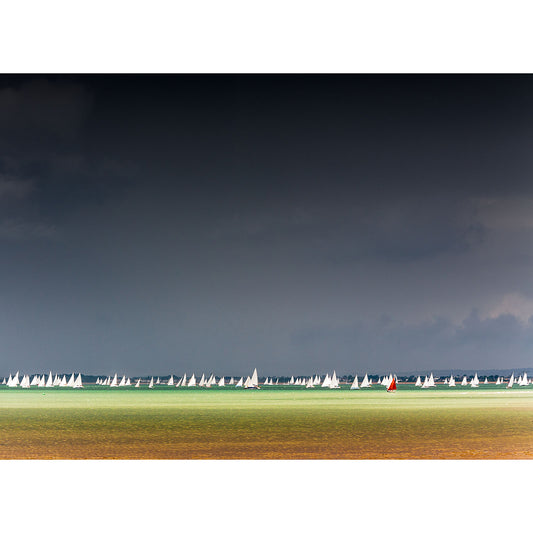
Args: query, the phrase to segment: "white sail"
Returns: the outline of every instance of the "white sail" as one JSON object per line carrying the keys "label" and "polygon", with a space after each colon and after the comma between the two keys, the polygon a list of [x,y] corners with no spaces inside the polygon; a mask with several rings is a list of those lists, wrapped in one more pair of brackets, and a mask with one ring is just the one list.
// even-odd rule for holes
{"label": "white sail", "polygon": [[473,386],[477,386],[479,385],[479,381],[478,376],[476,371],[474,378],[473,379],[474,384],[476,384]]}
{"label": "white sail", "polygon": [[135,388],[139,388],[140,387],[140,383],[141,381],[142,380],[138,379],[135,385]]}
{"label": "white sail", "polygon": [[50,371],[48,379],[45,386],[49,388],[53,387],[53,380],[51,372]]}
{"label": "white sail", "polygon": [[4,376],[2,383],[2,385],[6,385],[6,379]]}
{"label": "white sail", "polygon": [[53,380],[53,386],[58,386],[60,383],[60,379],[56,373]]}
{"label": "white sail", "polygon": [[14,377],[12,381],[12,386],[16,387],[17,386],[20,384],[19,381],[19,372],[18,370]]}
{"label": "white sail", "polygon": [[179,379],[175,386],[178,387],[180,387],[181,386],[183,381],[183,377]]}
{"label": "white sail", "polygon": [[235,381],[234,383],[234,378],[232,377],[231,376],[228,384],[230,385],[234,385]]}
{"label": "white sail", "polygon": [[291,385],[295,383],[294,377],[292,375],[291,378],[289,382],[289,385]]}
{"label": "white sail", "polygon": [[242,376],[235,386],[236,387],[243,387],[243,379]]}
{"label": "white sail", "polygon": [[361,388],[365,388],[370,387],[370,384],[367,373],[365,376],[362,381],[360,385]]}
{"label": "white sail", "polygon": [[124,374],[123,377],[121,379],[119,384],[117,385],[120,387],[122,387],[126,385],[126,379]]}
{"label": "white sail", "polygon": [[429,388],[430,386],[430,382],[428,376],[425,376],[424,382],[423,383],[421,387],[422,388]]}
{"label": "white sail", "polygon": [[331,378],[330,377],[327,373],[322,383],[321,387],[325,388],[330,386],[331,382]]}
{"label": "white sail", "polygon": [[451,374],[448,384],[449,387],[454,387],[456,386],[454,376],[452,375]]}
{"label": "white sail", "polygon": [[500,385],[501,384],[500,377],[498,376],[495,384],[498,385]]}
{"label": "white sail", "polygon": [[154,384],[154,380],[152,376],[149,384],[148,387],[149,388],[151,388],[149,389],[153,388]]}
{"label": "white sail", "polygon": [[46,385],[46,378],[44,374],[43,374],[40,379],[38,385],[38,387],[45,387]]}
{"label": "white sail", "polygon": [[484,384],[488,384],[488,378],[486,377],[484,381]]}
{"label": "white sail", "polygon": [[468,384],[467,378],[468,377],[464,376],[462,382],[461,381],[461,386],[467,386]]}
{"label": "white sail", "polygon": [[35,386],[38,385],[40,378],[38,374],[34,375],[32,379],[30,384],[31,386]]}
{"label": "white sail", "polygon": [[76,377],[75,383],[73,388],[83,388],[82,378],[81,377],[81,373],[79,373],[77,379]]}
{"label": "white sail", "polygon": [[30,381],[29,376],[25,375],[24,375],[20,383],[20,387],[23,388],[30,388]]}
{"label": "white sail", "polygon": [[512,388],[512,387],[514,384],[514,373],[512,373],[512,374],[507,385],[507,388]]}
{"label": "white sail", "polygon": [[206,375],[202,374],[201,378],[198,384],[201,387],[205,385],[205,376]]}
{"label": "white sail", "polygon": [[479,386],[476,382],[474,378],[472,378],[470,382],[470,386],[474,388],[477,388]]}
{"label": "white sail", "polygon": [[156,384],[160,384],[160,379],[161,378],[157,377]]}
{"label": "white sail", "polygon": [[358,378],[358,376],[356,375],[352,384],[350,388],[351,390],[358,389],[359,389]]}
{"label": "white sail", "polygon": [[436,386],[433,375],[431,372],[429,379],[428,378],[429,385],[430,387],[434,387]]}
{"label": "white sail", "polygon": [[314,379],[311,377],[310,377],[307,382],[305,386],[307,387],[305,388],[313,388],[314,386]]}
{"label": "white sail", "polygon": [[255,368],[252,374],[251,379],[250,386],[253,387],[258,387],[259,385],[257,370],[256,368]]}
{"label": "white sail", "polygon": [[520,384],[520,386],[527,386],[529,384],[528,381],[527,373],[525,371],[522,377],[522,380]]}
{"label": "white sail", "polygon": [[184,374],[181,382],[181,386],[188,386],[187,376],[185,372]]}
{"label": "white sail", "polygon": [[339,381],[336,375],[336,373],[334,370],[331,380],[331,384],[330,382],[329,388],[340,388],[339,385]]}
{"label": "white sail", "polygon": [[171,375],[168,381],[167,385],[169,386],[173,386],[174,384],[174,377],[175,376]]}
{"label": "white sail", "polygon": [[225,382],[224,377],[221,377],[218,383],[219,388],[220,387],[224,387],[225,386]]}
{"label": "white sail", "polygon": [[189,381],[187,386],[190,387],[196,386],[196,379],[194,373],[193,373]]}

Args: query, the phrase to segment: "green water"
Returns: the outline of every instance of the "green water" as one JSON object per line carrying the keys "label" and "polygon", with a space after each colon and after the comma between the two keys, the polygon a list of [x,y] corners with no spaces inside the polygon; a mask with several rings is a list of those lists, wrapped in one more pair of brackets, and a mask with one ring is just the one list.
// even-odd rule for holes
{"label": "green water", "polygon": [[273,458],[277,459],[340,458],[346,459],[401,458],[533,458],[533,387],[517,387],[507,391],[503,386],[481,385],[479,389],[464,387],[419,390],[411,385],[401,385],[396,393],[388,393],[381,387],[363,390],[304,389],[300,387],[265,387],[261,390],[180,388],[161,386],[150,389],[86,387],[82,389],[0,389],[0,458],[41,458],[216,459]]}

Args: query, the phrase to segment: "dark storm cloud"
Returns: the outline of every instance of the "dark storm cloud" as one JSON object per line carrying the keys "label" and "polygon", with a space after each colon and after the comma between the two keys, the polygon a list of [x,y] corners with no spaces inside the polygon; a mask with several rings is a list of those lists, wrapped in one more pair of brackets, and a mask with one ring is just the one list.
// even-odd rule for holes
{"label": "dark storm cloud", "polygon": [[62,138],[77,135],[90,108],[91,96],[83,85],[66,81],[52,81],[46,78],[34,79],[29,78],[0,88],[0,131],[5,132],[23,139],[29,139],[39,136],[42,142],[47,143],[46,137],[50,136]]}
{"label": "dark storm cloud", "polygon": [[214,76],[25,76],[0,78],[0,277],[4,372],[20,361],[27,368],[153,373],[208,371],[240,373],[255,365],[270,373],[327,371],[334,365],[340,371],[464,367],[526,366],[533,309],[533,226],[532,209],[533,78],[526,76]]}

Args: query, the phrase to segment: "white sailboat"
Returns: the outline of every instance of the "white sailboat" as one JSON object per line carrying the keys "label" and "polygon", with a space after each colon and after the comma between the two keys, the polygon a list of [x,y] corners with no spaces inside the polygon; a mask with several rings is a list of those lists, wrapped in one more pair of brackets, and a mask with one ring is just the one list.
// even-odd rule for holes
{"label": "white sailboat", "polygon": [[193,373],[189,381],[187,386],[190,387],[196,386],[196,379],[194,373]]}
{"label": "white sailboat", "polygon": [[120,387],[122,387],[126,385],[126,379],[124,374],[123,377],[121,379],[119,384],[117,385]]}
{"label": "white sailboat", "polygon": [[44,374],[43,374],[40,379],[39,382],[38,387],[45,387],[46,385],[46,378]]}
{"label": "white sailboat", "polygon": [[24,375],[20,383],[20,387],[23,388],[30,388],[30,379],[28,375]]}
{"label": "white sailboat", "polygon": [[205,376],[206,375],[202,374],[201,378],[198,384],[198,386],[202,387],[203,386],[205,385]]}
{"label": "white sailboat", "polygon": [[507,385],[507,388],[512,388],[514,384],[514,373],[512,373],[512,374]]}
{"label": "white sailboat", "polygon": [[450,387],[454,387],[456,386],[454,377],[452,374],[449,379],[448,386]]}
{"label": "white sailboat", "polygon": [[484,384],[488,384],[488,378],[486,377],[484,381]]}
{"label": "white sailboat", "polygon": [[220,387],[224,387],[225,386],[225,382],[224,377],[221,377],[218,383],[219,388]]}
{"label": "white sailboat", "polygon": [[326,388],[330,387],[331,382],[331,378],[330,377],[327,373],[323,381],[321,386],[322,388]]}
{"label": "white sailboat", "polygon": [[148,386],[148,388],[152,389],[154,385],[154,380],[152,375],[150,382]]}
{"label": "white sailboat", "polygon": [[230,385],[234,385],[235,381],[234,383],[234,378],[232,377],[231,376],[228,384]]}
{"label": "white sailboat", "polygon": [[160,384],[160,379],[161,378],[157,377],[156,384]]}
{"label": "white sailboat", "polygon": [[117,387],[118,385],[118,378],[116,372],[115,374],[112,381],[110,385],[110,387]]}
{"label": "white sailboat", "polygon": [[429,388],[430,386],[430,382],[428,376],[425,376],[425,378],[424,382],[421,387],[422,388]]}
{"label": "white sailboat", "polygon": [[339,383],[339,381],[336,375],[336,372],[334,371],[332,376],[330,385],[329,386],[330,389],[336,388],[340,388]]}
{"label": "white sailboat", "polygon": [[241,377],[239,381],[236,383],[235,387],[243,387],[243,377]]}
{"label": "white sailboat", "polygon": [[48,379],[45,386],[49,388],[53,387],[53,380],[51,372],[50,371]]}
{"label": "white sailboat", "polygon": [[181,386],[187,386],[188,384],[187,380],[187,376],[185,372],[184,374],[181,382]]}
{"label": "white sailboat", "polygon": [[468,377],[464,376],[462,382],[461,381],[461,386],[467,386],[468,384],[467,378]]}
{"label": "white sailboat", "polygon": [[126,386],[131,386],[131,381],[129,377],[128,377],[126,381]]}
{"label": "white sailboat", "polygon": [[520,386],[527,386],[529,384],[528,381],[527,373],[525,371],[522,377],[522,380],[520,384]]}
{"label": "white sailboat", "polygon": [[75,381],[73,389],[74,388],[83,388],[82,378],[81,377],[81,373],[79,373],[78,376]]}
{"label": "white sailboat", "polygon": [[359,389],[358,378],[358,376],[356,375],[350,388],[351,390],[358,389]]}
{"label": "white sailboat", "polygon": [[363,388],[367,388],[371,386],[370,382],[369,381],[368,376],[366,373],[365,376],[362,381],[360,387]]}
{"label": "white sailboat", "polygon": [[[35,374],[32,379],[31,383],[29,384],[32,386],[37,386],[39,382],[40,378],[40,376],[36,374]],[[5,379],[4,377],[4,381],[5,383]]]}
{"label": "white sailboat", "polygon": [[175,376],[171,375],[168,381],[167,385],[169,386],[173,386],[174,384],[174,377]]}
{"label": "white sailboat", "polygon": [[249,383],[247,388],[259,388],[259,383],[258,378],[257,369],[255,368],[250,379]]}
{"label": "white sailboat", "polygon": [[139,388],[140,386],[140,382],[141,382],[140,378],[139,378],[136,383],[135,386],[135,388]]}

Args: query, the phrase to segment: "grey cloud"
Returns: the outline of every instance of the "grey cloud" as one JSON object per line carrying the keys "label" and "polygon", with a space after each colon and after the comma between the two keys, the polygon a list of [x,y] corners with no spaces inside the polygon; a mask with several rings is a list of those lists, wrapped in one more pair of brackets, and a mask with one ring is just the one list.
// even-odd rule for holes
{"label": "grey cloud", "polygon": [[58,236],[57,228],[51,225],[47,225],[43,222],[18,219],[7,219],[0,221],[0,240],[15,241],[45,240],[56,239]]}
{"label": "grey cloud", "polygon": [[91,95],[81,84],[64,81],[50,81],[46,79],[33,79],[22,83],[16,87],[7,87],[0,90],[0,131],[8,132],[12,135],[20,135],[24,137],[32,137],[45,135],[70,136],[78,133],[91,105]]}
{"label": "grey cloud", "polygon": [[5,199],[20,199],[29,195],[34,190],[34,185],[31,180],[19,179],[12,176],[0,173],[0,200]]}

